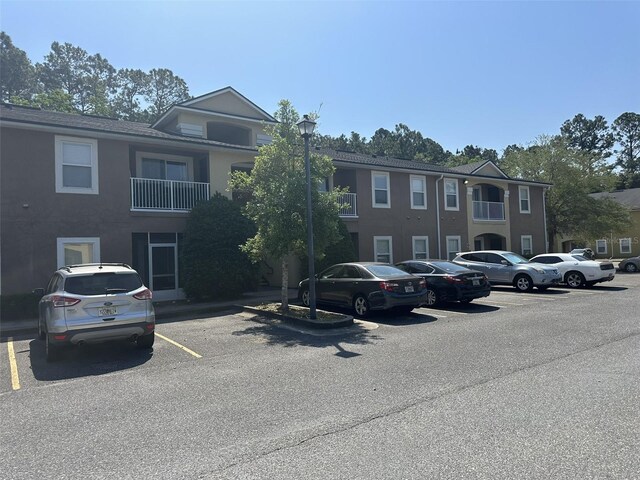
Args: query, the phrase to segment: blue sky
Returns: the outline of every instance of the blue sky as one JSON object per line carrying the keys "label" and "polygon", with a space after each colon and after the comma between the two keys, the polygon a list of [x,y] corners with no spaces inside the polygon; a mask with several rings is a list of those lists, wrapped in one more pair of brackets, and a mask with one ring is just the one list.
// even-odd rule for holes
{"label": "blue sky", "polygon": [[230,85],[269,112],[274,112],[280,99],[290,99],[301,114],[320,110],[320,133],[335,135],[355,131],[368,138],[379,128],[393,129],[397,123],[404,123],[452,151],[471,144],[500,151],[511,143],[526,145],[542,134],[557,134],[562,122],[581,112],[589,118],[602,114],[610,123],[624,111],[640,112],[640,2],[442,1],[296,1],[66,1],[0,0],[0,26],[34,63],[42,61],[53,41],[66,42],[106,57],[115,68],[168,68],[186,81],[194,97]]}

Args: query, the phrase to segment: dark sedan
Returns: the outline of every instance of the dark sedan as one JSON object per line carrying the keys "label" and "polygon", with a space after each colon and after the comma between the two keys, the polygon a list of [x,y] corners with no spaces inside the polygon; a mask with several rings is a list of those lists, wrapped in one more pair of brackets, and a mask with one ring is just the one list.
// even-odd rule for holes
{"label": "dark sedan", "polygon": [[[334,265],[316,275],[316,297],[317,303],[353,308],[357,316],[366,317],[372,310],[385,310],[393,308],[404,313],[407,313],[423,304],[426,297],[426,284],[425,280],[407,273],[389,264],[377,263],[344,263]],[[305,306],[309,306],[309,280],[305,279],[299,284],[298,297]]]}
{"label": "dark sedan", "polygon": [[412,260],[396,264],[397,267],[407,272],[425,279],[427,283],[427,293],[425,305],[433,306],[441,302],[454,302],[469,303],[474,299],[489,296],[491,288],[487,277],[481,272],[463,267],[448,261],[437,260],[433,261]]}

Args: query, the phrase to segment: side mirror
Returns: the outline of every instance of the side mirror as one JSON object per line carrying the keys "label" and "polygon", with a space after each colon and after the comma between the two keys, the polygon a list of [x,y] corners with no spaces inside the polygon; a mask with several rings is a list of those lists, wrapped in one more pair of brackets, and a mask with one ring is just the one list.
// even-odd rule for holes
{"label": "side mirror", "polygon": [[506,266],[510,266],[511,265],[509,261],[508,263],[508,261],[503,259],[502,261],[501,259],[501,264]]}
{"label": "side mirror", "polygon": [[37,288],[33,290],[32,289],[32,293],[37,296],[40,297],[44,296],[44,292],[45,292],[44,288]]}

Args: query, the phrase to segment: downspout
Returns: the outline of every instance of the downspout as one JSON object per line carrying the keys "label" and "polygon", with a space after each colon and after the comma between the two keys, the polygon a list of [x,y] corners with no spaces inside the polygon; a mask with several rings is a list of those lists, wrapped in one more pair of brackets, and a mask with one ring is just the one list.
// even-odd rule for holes
{"label": "downspout", "polygon": [[442,259],[441,252],[441,245],[440,222],[440,212],[439,195],[438,182],[442,181],[444,177],[443,173],[438,180],[437,178],[435,183],[436,189],[436,204],[437,226],[437,235],[438,255],[438,259]]}

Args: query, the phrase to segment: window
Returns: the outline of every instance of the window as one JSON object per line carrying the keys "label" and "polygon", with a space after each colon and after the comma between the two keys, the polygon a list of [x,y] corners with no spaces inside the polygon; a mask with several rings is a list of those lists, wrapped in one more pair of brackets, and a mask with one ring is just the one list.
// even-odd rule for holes
{"label": "window", "polygon": [[100,238],[57,238],[57,264],[58,268],[66,265],[70,265],[86,263],[96,263],[100,262]]}
{"label": "window", "polygon": [[388,236],[374,236],[374,256],[376,262],[393,263],[392,250],[392,237]]}
{"label": "window", "polygon": [[426,198],[426,176],[421,176],[411,175],[410,178],[411,202],[411,209],[427,209]]}
{"label": "window", "polygon": [[428,237],[424,236],[412,236],[413,252],[413,259],[418,260],[425,260],[429,258],[428,251]]}
{"label": "window", "polygon": [[188,179],[186,163],[150,158],[142,158],[141,164],[142,168],[142,177],[149,179],[171,180],[178,181],[187,181]]}
{"label": "window", "polygon": [[390,208],[389,174],[385,172],[372,172],[372,182],[373,208]]}
{"label": "window", "polygon": [[460,252],[461,238],[460,236],[446,236],[447,256],[447,260],[451,260]]}
{"label": "window", "polygon": [[599,254],[607,254],[607,240],[605,239],[598,239],[600,240],[596,240],[596,253]]}
{"label": "window", "polygon": [[69,137],[55,136],[56,193],[91,194],[98,194],[98,171],[97,140]]}
{"label": "window", "polygon": [[458,197],[458,179],[444,179],[445,197],[445,210],[459,210]]}
{"label": "window", "polygon": [[519,197],[520,213],[531,213],[530,206],[530,194],[528,186],[519,186]]}
{"label": "window", "polygon": [[532,236],[530,235],[524,235],[522,236],[521,237],[521,254],[524,256],[530,256],[533,254],[532,243]]}
{"label": "window", "polygon": [[619,239],[619,243],[620,253],[623,254],[627,254],[631,253],[631,238],[621,238]]}

